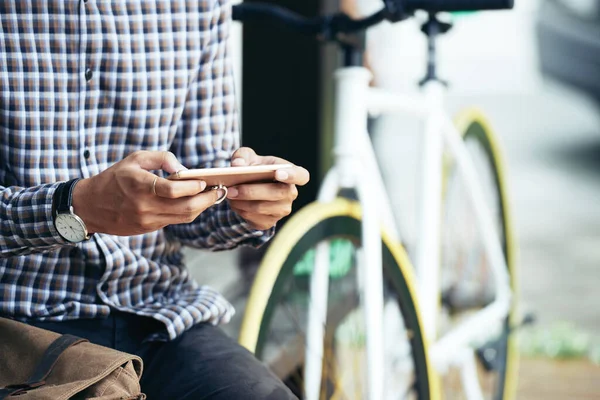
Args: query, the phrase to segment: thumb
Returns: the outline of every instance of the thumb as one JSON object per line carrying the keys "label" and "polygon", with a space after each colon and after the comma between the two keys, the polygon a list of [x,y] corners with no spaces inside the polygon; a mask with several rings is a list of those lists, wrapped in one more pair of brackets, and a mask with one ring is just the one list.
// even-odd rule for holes
{"label": "thumb", "polygon": [[177,171],[187,169],[177,159],[173,153],[166,151],[137,151],[127,158],[131,158],[133,162],[143,169],[150,171],[153,170],[162,170],[170,174],[177,172]]}
{"label": "thumb", "polygon": [[248,147],[241,147],[232,154],[231,161],[231,166],[244,166],[257,165],[261,164],[261,157],[256,154],[254,150]]}

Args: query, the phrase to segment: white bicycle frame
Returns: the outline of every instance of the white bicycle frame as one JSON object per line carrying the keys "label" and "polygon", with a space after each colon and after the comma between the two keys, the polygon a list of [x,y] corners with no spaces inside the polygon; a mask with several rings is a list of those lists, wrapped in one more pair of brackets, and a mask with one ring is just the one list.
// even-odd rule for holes
{"label": "white bicycle frame", "polygon": [[[365,314],[367,362],[367,386],[368,400],[384,399],[383,298],[381,231],[382,225],[395,240],[400,240],[394,221],[392,210],[367,130],[367,115],[403,113],[412,115],[424,122],[424,141],[421,170],[420,206],[418,224],[419,232],[414,263],[418,280],[417,301],[420,306],[422,326],[426,339],[430,344],[429,361],[439,374],[443,374],[449,366],[460,367],[463,386],[468,399],[478,400],[483,398],[477,375],[474,349],[492,338],[497,333],[489,327],[500,327],[510,310],[511,294],[505,258],[478,180],[477,174],[462,138],[444,109],[444,87],[433,80],[425,85],[422,97],[406,97],[369,87],[371,73],[363,67],[344,67],[335,72],[334,162],[320,189],[318,202],[329,202],[335,199],[341,189],[351,188],[356,190],[362,210],[362,255],[358,273],[362,281],[360,297]],[[440,203],[442,196],[442,159],[444,148],[453,155],[469,196],[494,279],[496,296],[493,302],[438,339],[436,330],[439,302],[440,274]],[[305,394],[307,400],[319,399],[323,348],[322,340],[326,321],[328,282],[329,276],[327,243],[317,248],[316,268],[311,281],[311,303],[308,320],[305,362]]]}

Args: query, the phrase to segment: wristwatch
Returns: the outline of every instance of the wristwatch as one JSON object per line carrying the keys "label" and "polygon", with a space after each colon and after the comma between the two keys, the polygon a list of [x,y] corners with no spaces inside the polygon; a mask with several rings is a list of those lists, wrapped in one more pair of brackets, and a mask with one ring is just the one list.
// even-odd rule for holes
{"label": "wristwatch", "polygon": [[73,212],[72,199],[73,190],[80,178],[77,178],[60,184],[54,194],[53,200],[54,218],[54,225],[61,236],[66,240],[73,243],[77,243],[90,239],[91,235],[88,234],[87,228],[83,220]]}

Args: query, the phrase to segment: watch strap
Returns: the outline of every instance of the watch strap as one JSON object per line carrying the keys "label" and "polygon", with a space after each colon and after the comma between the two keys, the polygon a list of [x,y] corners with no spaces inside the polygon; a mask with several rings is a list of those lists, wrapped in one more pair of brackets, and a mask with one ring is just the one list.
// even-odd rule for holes
{"label": "watch strap", "polygon": [[75,184],[82,178],[76,178],[63,183],[62,183],[57,190],[58,192],[56,211],[58,213],[70,213],[71,211],[73,191]]}

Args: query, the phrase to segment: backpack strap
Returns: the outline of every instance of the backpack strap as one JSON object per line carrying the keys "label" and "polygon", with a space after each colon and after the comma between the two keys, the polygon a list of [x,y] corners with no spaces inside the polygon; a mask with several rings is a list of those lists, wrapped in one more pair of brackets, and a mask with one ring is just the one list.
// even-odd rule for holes
{"label": "backpack strap", "polygon": [[71,335],[65,334],[54,340],[46,350],[43,355],[41,360],[35,370],[30,377],[25,383],[10,385],[4,388],[0,388],[0,400],[3,400],[8,397],[42,386],[46,383],[45,380],[52,370],[61,354],[70,347],[83,342],[87,342],[87,340]]}

